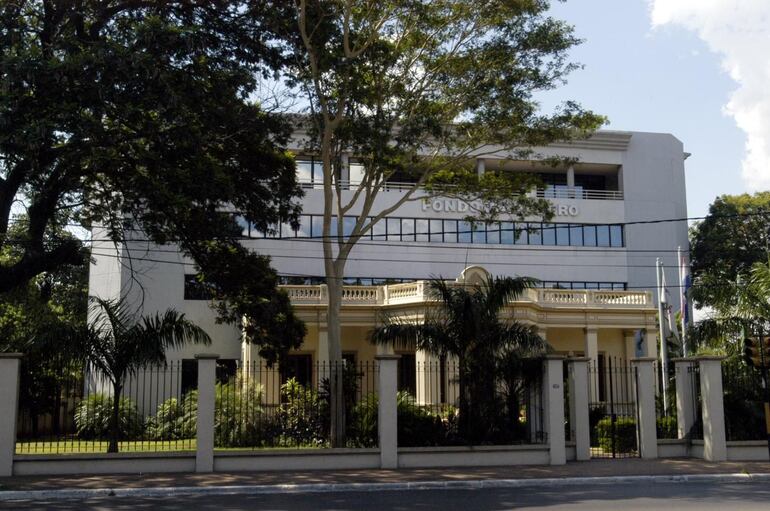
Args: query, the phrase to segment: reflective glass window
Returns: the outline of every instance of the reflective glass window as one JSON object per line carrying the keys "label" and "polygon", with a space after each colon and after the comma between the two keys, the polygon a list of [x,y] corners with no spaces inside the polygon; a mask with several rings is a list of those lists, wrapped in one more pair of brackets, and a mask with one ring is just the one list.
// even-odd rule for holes
{"label": "reflective glass window", "polygon": [[458,241],[461,243],[472,243],[472,228],[469,222],[463,221],[458,221]]}
{"label": "reflective glass window", "polygon": [[552,246],[556,244],[556,229],[555,231],[556,224],[544,223],[542,233],[542,244],[545,245]]}
{"label": "reflective glass window", "polygon": [[477,244],[486,244],[486,230],[484,224],[479,222],[475,222],[472,227],[473,231],[472,236],[472,243]]}
{"label": "reflective glass window", "polygon": [[372,232],[372,239],[375,241],[386,241],[386,220],[382,219],[373,225],[371,232]]}
{"label": "reflective glass window", "polygon": [[514,231],[514,235],[516,236],[515,240],[515,244],[524,245],[529,244],[529,234],[526,223],[522,224],[523,223],[516,223],[514,226],[515,230]]}
{"label": "reflective glass window", "polygon": [[570,230],[568,224],[556,224],[556,244],[560,246],[568,246],[570,243]]}
{"label": "reflective glass window", "polygon": [[398,218],[387,218],[387,237],[388,241],[400,241],[401,237],[401,220]]}
{"label": "reflective glass window", "polygon": [[431,219],[429,224],[430,234],[430,242],[443,242],[443,229],[442,220],[438,219]]}
{"label": "reflective glass window", "polygon": [[528,223],[528,236],[530,245],[538,245],[542,244],[542,235],[543,231],[542,228],[542,224],[538,223]]}
{"label": "reflective glass window", "polygon": [[429,221],[426,219],[416,219],[415,223],[416,233],[416,241],[421,242],[425,242],[429,241],[428,234],[429,236]]}
{"label": "reflective glass window", "polygon": [[402,232],[402,241],[415,241],[415,218],[401,218]]}
{"label": "reflective glass window", "polygon": [[499,244],[500,242],[501,230],[500,223],[492,223],[486,224],[486,228],[487,244]]}
{"label": "reflective glass window", "polygon": [[610,236],[611,246],[616,247],[623,247],[623,231],[621,225],[611,225],[610,228]]}
{"label": "reflective glass window", "polygon": [[583,246],[596,246],[596,226],[592,225],[583,225]]}
{"label": "reflective glass window", "polygon": [[610,231],[608,225],[596,225],[597,235],[597,246],[604,247],[610,246]]}
{"label": "reflective glass window", "polygon": [[500,243],[509,245],[513,244],[514,238],[514,224],[511,222],[502,222],[500,225]]}
{"label": "reflective glass window", "polygon": [[458,243],[458,220],[444,220],[443,223],[444,237],[444,241],[450,243]]}
{"label": "reflective glass window", "polygon": [[580,225],[570,225],[570,246],[583,246],[583,227]]}

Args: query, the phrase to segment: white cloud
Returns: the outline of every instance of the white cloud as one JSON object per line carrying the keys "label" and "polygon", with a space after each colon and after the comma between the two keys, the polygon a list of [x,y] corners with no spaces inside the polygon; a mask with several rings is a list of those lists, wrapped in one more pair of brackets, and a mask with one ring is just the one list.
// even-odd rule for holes
{"label": "white cloud", "polygon": [[742,163],[743,178],[749,190],[770,190],[770,0],[650,0],[652,26],[678,25],[694,32],[706,43],[711,50],[721,56],[723,69],[739,84],[724,108],[726,113],[734,118],[738,127],[747,134],[746,153]]}

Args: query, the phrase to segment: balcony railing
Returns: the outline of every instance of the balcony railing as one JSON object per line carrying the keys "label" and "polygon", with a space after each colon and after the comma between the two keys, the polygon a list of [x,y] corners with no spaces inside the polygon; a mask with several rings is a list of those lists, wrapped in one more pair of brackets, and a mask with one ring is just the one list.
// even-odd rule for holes
{"label": "balcony railing", "polygon": [[[654,306],[651,293],[644,291],[578,290],[544,289],[528,289],[516,303],[534,303],[550,307],[647,308]],[[342,300],[344,306],[367,305],[402,305],[436,301],[430,290],[429,283],[425,281],[379,286],[344,286]],[[288,293],[293,305],[326,305],[328,298],[327,285],[286,285],[280,287]]]}

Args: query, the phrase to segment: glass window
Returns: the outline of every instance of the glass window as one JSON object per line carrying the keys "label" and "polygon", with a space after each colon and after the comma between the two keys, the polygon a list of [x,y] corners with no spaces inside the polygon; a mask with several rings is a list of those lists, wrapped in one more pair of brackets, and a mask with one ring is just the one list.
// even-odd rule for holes
{"label": "glass window", "polygon": [[529,233],[527,229],[527,224],[517,223],[515,226],[514,235],[516,236],[515,240],[515,244],[525,245],[529,244]]}
{"label": "glass window", "polygon": [[609,227],[608,225],[596,225],[597,235],[597,246],[606,247],[610,246],[610,242]]}
{"label": "glass window", "polygon": [[596,282],[586,282],[586,289],[597,289],[599,288],[599,284]]}
{"label": "glass window", "polygon": [[281,238],[289,238],[296,237],[297,235],[296,231],[292,228],[290,224],[286,223],[282,223],[280,226],[280,233],[279,233]]}
{"label": "glass window", "polygon": [[583,225],[583,246],[596,246],[596,226],[592,225]]}
{"label": "glass window", "polygon": [[612,283],[602,282],[600,282],[599,285],[599,289],[604,290],[610,290],[613,288]]}
{"label": "glass window", "polygon": [[443,231],[442,220],[438,219],[431,219],[429,224],[430,234],[430,242],[443,242]]}
{"label": "glass window", "polygon": [[486,228],[487,242],[489,244],[500,244],[501,230],[500,223],[489,223],[491,224],[486,224]]}
{"label": "glass window", "polygon": [[610,234],[611,246],[616,247],[623,247],[623,228],[619,225],[611,225],[610,228]]}
{"label": "glass window", "polygon": [[458,243],[458,220],[444,220],[443,223],[444,237],[444,241],[450,243]]}
{"label": "glass window", "polygon": [[486,244],[486,231],[484,223],[475,222],[472,227],[473,231],[472,236],[472,243],[479,244]]}
{"label": "glass window", "polygon": [[300,215],[300,227],[297,233],[298,237],[311,237],[311,215]]}
{"label": "glass window", "polygon": [[415,241],[415,218],[401,218],[402,238],[403,241]]}
{"label": "glass window", "polygon": [[545,245],[551,246],[556,244],[556,239],[555,224],[544,223],[542,233],[542,244]]}
{"label": "glass window", "polygon": [[311,235],[315,238],[321,238],[323,235],[323,217],[319,215],[313,215],[311,224],[312,228]]}
{"label": "glass window", "polygon": [[348,216],[343,217],[343,236],[347,238],[352,235],[356,222],[356,217]]}
{"label": "glass window", "polygon": [[349,163],[349,181],[350,185],[355,186],[360,184],[363,180],[365,170],[363,165],[359,163]]}
{"label": "glass window", "polygon": [[528,244],[533,245],[538,245],[542,244],[542,224],[538,223],[528,223],[528,237],[529,241]]}
{"label": "glass window", "polygon": [[585,289],[586,286],[584,282],[576,282],[572,283],[572,289]]}
{"label": "glass window", "polygon": [[576,225],[572,224],[574,225],[570,225],[570,246],[583,246],[583,227],[580,225]]}
{"label": "glass window", "polygon": [[387,218],[387,241],[401,241],[401,220],[398,218]]}
{"label": "glass window", "polygon": [[372,233],[372,237],[374,241],[386,241],[386,220],[381,220],[374,224],[371,231]]}
{"label": "glass window", "polygon": [[297,181],[305,187],[313,182],[313,165],[312,161],[304,160],[296,160],[297,172]]}
{"label": "glass window", "polygon": [[461,243],[472,243],[472,229],[470,223],[465,221],[458,221],[458,241]]}
{"label": "glass window", "polygon": [[502,222],[500,225],[500,243],[509,245],[513,244],[514,240],[514,224],[511,222]]}
{"label": "glass window", "polygon": [[336,215],[331,217],[330,236],[332,237],[336,237],[338,232],[338,219]]}
{"label": "glass window", "polygon": [[560,246],[568,246],[570,243],[570,230],[568,224],[558,224],[556,227],[556,244]]}
{"label": "glass window", "polygon": [[415,223],[416,225],[416,241],[421,242],[425,242],[429,241],[428,234],[429,223],[427,219],[416,219]]}
{"label": "glass window", "polygon": [[625,290],[625,283],[613,283],[612,288],[614,290]]}

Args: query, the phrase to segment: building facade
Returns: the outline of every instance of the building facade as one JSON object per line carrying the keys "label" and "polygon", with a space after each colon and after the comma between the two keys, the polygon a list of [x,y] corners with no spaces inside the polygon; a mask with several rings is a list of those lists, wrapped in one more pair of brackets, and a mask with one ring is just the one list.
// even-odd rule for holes
{"label": "building facade", "polygon": [[[383,221],[353,249],[347,265],[342,320],[344,353],[355,360],[371,360],[376,349],[367,342],[368,333],[385,311],[424,307],[423,281],[435,277],[456,280],[471,266],[492,275],[527,276],[539,279],[542,288],[530,291],[514,309],[517,317],[536,326],[556,352],[588,356],[596,360],[612,356],[625,358],[657,354],[654,291],[656,282],[655,259],[662,258],[671,282],[676,282],[677,248],[688,249],[684,163],[687,156],[680,141],[668,134],[601,131],[589,139],[536,149],[541,155],[568,157],[578,163],[552,168],[525,161],[513,161],[507,153],[487,155],[477,161],[480,172],[490,168],[519,172],[537,172],[547,186],[536,193],[552,202],[554,218],[545,224],[537,219],[472,226],[462,220],[468,214],[463,204],[447,198],[408,202]],[[215,343],[209,350],[230,361],[254,359],[250,347],[241,345],[239,328],[218,324],[203,291],[195,284],[193,264],[171,247],[156,247],[144,241],[132,241],[117,249],[95,229],[93,262],[90,274],[90,294],[113,298],[124,296],[148,312],[176,308],[208,331]],[[277,235],[266,236],[242,221],[245,245],[270,256],[309,331],[305,343],[295,355],[298,365],[325,360],[325,316],[322,248],[319,240],[323,199],[318,166],[312,158],[298,157],[298,175],[305,191],[300,229],[296,232],[287,225],[277,226]],[[399,199],[410,184],[392,180],[378,196],[375,212]],[[361,168],[351,158],[343,169],[344,194],[351,197],[361,177]],[[175,359],[191,359],[200,348],[190,347],[168,355]],[[415,361],[425,355],[405,353]]]}

